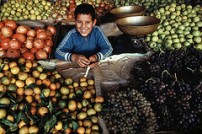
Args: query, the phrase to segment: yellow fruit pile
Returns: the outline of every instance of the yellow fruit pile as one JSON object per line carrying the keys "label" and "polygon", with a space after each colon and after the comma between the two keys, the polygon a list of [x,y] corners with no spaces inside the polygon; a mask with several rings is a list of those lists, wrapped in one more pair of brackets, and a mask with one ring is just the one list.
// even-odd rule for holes
{"label": "yellow fruit pile", "polygon": [[94,82],[93,78],[88,78],[82,77],[77,81],[69,77],[64,79],[56,70],[46,70],[35,61],[27,60],[23,58],[20,58],[17,60],[0,59],[0,132],[8,131],[8,133],[17,133],[21,134],[28,133],[59,133],[57,132],[65,133],[69,133],[73,132],[82,133],[87,132],[85,133],[101,132],[100,127],[98,123],[98,114],[101,110],[104,99],[102,96],[96,96],[96,91],[94,86]]}

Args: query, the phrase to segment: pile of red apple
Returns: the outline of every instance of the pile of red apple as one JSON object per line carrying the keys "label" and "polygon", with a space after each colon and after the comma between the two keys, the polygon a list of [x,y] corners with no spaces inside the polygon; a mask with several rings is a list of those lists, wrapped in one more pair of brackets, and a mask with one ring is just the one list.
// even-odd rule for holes
{"label": "pile of red apple", "polygon": [[56,29],[54,26],[50,25],[43,28],[41,27],[32,27],[24,25],[20,25],[16,22],[17,21],[5,19],[7,20],[0,21],[0,58],[9,58],[13,59],[17,58],[22,57],[26,59],[35,60],[47,59],[49,56],[52,50],[51,51],[53,44],[53,38],[56,33]]}

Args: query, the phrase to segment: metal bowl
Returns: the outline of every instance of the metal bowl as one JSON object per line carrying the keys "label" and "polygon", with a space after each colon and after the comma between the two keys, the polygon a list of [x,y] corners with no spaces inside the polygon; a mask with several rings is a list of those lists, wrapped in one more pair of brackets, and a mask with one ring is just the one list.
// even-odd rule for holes
{"label": "metal bowl", "polygon": [[120,31],[129,35],[146,35],[154,32],[158,27],[160,23],[160,19],[150,16],[134,16],[132,17],[127,17],[116,20],[117,27],[118,27]]}
{"label": "metal bowl", "polygon": [[132,6],[124,6],[115,8],[110,11],[110,13],[115,15],[117,18],[121,18],[133,16],[141,16],[145,14],[145,7],[143,6],[139,6],[136,5]]}

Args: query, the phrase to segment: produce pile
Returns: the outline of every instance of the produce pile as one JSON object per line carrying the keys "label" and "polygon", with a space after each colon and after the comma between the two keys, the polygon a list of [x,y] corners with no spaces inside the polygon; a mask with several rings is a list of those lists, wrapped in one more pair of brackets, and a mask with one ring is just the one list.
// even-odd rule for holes
{"label": "produce pile", "polygon": [[116,7],[124,6],[135,5],[140,5],[145,7],[147,12],[154,12],[152,11],[159,9],[157,8],[163,7],[167,5],[170,5],[172,3],[181,4],[192,1],[190,0],[113,0],[115,8]]}
{"label": "produce pile", "polygon": [[104,102],[104,98],[101,96],[96,96],[93,78],[86,78],[81,76],[78,80],[74,80],[70,77],[64,78],[55,70],[46,70],[35,61],[28,60],[23,58],[20,58],[16,60],[0,59],[0,128],[0,133],[17,133],[21,134],[34,133],[63,133],[67,134],[72,133],[77,133],[81,134],[86,133],[101,133],[102,131],[98,123],[98,114],[101,110],[102,104]]}
{"label": "produce pile", "polygon": [[130,85],[144,95],[151,104],[151,106],[157,118],[158,130],[162,130],[166,131],[172,130],[177,131],[188,132],[194,130],[202,124],[201,112],[202,110],[202,67],[202,52],[190,46],[186,50],[182,50],[170,51],[168,50],[163,53],[159,52],[154,53],[148,60],[139,62],[134,65],[134,68],[131,73],[133,75],[135,80]]}
{"label": "produce pile", "polygon": [[[86,2],[82,0],[75,0],[77,1],[71,0],[67,0],[65,1],[57,1],[53,3],[53,11],[51,13],[50,17],[51,17],[58,22],[59,21],[63,22],[68,21],[74,21],[74,11],[77,5]],[[97,1],[92,0],[88,0],[86,3],[93,5],[95,9],[97,16],[99,17],[103,16],[107,13],[113,8],[113,4],[108,2],[104,0],[95,0]]]}
{"label": "produce pile", "polygon": [[151,107],[151,105],[141,93],[136,90],[132,88],[129,88],[123,87],[117,90],[112,90],[106,93],[106,100],[103,105],[101,114],[105,122],[110,133],[117,134],[121,134],[125,133],[130,134],[138,134],[142,133],[149,134],[155,132],[156,126],[156,118]]}
{"label": "produce pile", "polygon": [[46,0],[7,0],[7,1],[3,3],[3,4],[0,8],[1,12],[0,13],[0,19],[1,21],[5,19],[16,20],[45,20],[49,17],[52,10],[53,10],[52,5],[52,3]]}
{"label": "produce pile", "polygon": [[[56,2],[52,2],[45,0],[32,0],[34,1],[26,0],[8,0],[8,1],[3,3],[3,4],[0,8],[1,12],[0,13],[0,21],[5,20],[3,19],[18,20],[41,20],[46,22],[46,20],[53,21],[52,23],[57,22],[62,22],[67,23],[70,21],[74,21],[74,11],[77,5],[78,5],[85,2],[84,0],[57,0]],[[102,16],[109,12],[113,6],[113,4],[105,1],[106,0],[98,0],[96,1],[92,0],[88,0],[87,2],[95,7],[98,17]]]}
{"label": "produce pile", "polygon": [[50,25],[43,28],[41,27],[33,27],[35,28],[25,25],[19,25],[16,21],[12,20],[4,19],[6,20],[0,21],[0,58],[8,58],[15,59],[21,57],[31,60],[37,60],[48,59],[50,54],[51,54],[53,45],[53,40],[56,33],[56,29],[55,26]]}
{"label": "produce pile", "polygon": [[179,49],[183,49],[191,45],[192,45],[197,49],[202,50],[202,33],[201,29],[202,25],[202,9],[200,5],[194,6],[182,4],[180,5],[173,3],[172,4],[162,7],[157,10],[153,11],[155,12],[150,15],[161,19],[161,22],[157,30],[151,34],[147,35],[146,40],[146,41],[149,45],[150,48],[155,51],[164,51],[165,49],[172,50]]}

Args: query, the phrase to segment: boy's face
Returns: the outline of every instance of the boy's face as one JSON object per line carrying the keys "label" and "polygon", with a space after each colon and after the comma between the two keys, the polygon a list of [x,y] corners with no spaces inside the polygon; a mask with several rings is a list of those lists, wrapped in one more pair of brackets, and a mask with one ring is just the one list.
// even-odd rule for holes
{"label": "boy's face", "polygon": [[78,14],[75,20],[75,25],[77,30],[81,35],[85,37],[89,35],[88,34],[92,31],[93,27],[96,23],[96,19],[94,20],[92,20],[92,16],[89,14]]}

